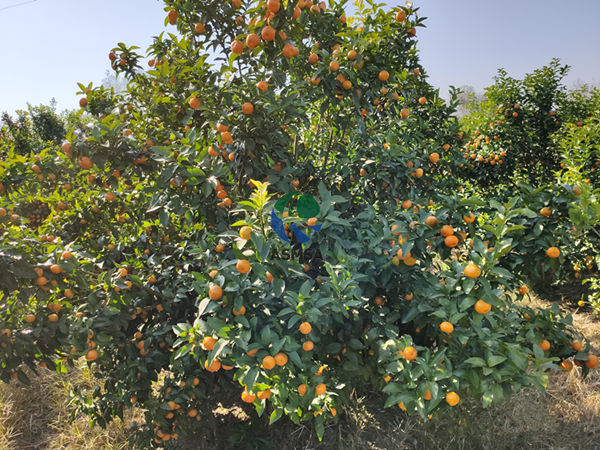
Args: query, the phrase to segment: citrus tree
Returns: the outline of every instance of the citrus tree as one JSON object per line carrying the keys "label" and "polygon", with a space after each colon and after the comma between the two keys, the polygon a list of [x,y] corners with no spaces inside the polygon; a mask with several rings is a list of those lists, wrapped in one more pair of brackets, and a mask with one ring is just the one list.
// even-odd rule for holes
{"label": "citrus tree", "polygon": [[[15,183],[4,183],[0,212],[2,261],[12,279],[2,274],[0,378],[28,382],[27,371],[51,366],[63,371],[84,356],[102,383],[95,390],[78,392],[79,406],[101,427],[134,404],[146,410],[145,422],[135,425],[139,445],[161,446],[208,418],[223,392],[231,392],[274,422],[284,415],[296,423],[311,422],[320,437],[327,421],[335,421],[354,389],[379,389],[388,396],[385,403],[428,418],[437,411],[460,406],[461,395],[475,396],[488,406],[522,387],[545,388],[547,369],[593,368],[599,362],[559,309],[535,310],[513,300],[528,294],[523,278],[529,261],[519,250],[532,231],[523,223],[536,215],[519,196],[497,202],[467,194],[456,172],[464,137],[453,114],[455,102],[445,103],[430,85],[418,58],[415,38],[422,21],[416,9],[358,3],[355,17],[346,17],[343,2],[201,2],[165,1],[167,31],[160,34],[147,52],[149,68],[143,70],[139,49],[120,44],[108,54],[114,70],[129,80],[128,90],[119,95],[101,86],[80,85],[82,125],[70,130],[62,147],[47,146],[17,159],[10,141],[3,144],[2,180],[21,174]],[[551,266],[562,252],[549,239],[536,237],[530,247],[535,256]],[[48,207],[34,220],[22,210],[34,196]]]}

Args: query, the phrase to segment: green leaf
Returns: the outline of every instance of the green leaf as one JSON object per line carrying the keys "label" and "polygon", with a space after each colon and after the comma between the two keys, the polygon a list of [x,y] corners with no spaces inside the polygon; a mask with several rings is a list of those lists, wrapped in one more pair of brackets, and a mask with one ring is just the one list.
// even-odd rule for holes
{"label": "green leaf", "polygon": [[486,365],[486,363],[482,358],[478,357],[471,357],[464,361],[465,363],[470,365],[474,367],[485,367]]}
{"label": "green leaf", "polygon": [[269,424],[271,424],[275,422],[280,418],[281,418],[283,413],[283,409],[279,407],[272,411],[271,416],[270,414]]}
{"label": "green leaf", "polygon": [[493,367],[507,360],[508,359],[504,356],[498,355],[493,355],[488,358],[488,367]]}

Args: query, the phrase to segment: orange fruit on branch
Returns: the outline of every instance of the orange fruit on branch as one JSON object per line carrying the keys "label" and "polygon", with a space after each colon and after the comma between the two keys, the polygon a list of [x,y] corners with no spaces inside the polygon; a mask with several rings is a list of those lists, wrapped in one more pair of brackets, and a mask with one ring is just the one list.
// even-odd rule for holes
{"label": "orange fruit on branch", "polygon": [[418,352],[415,348],[411,346],[407,346],[402,352],[403,357],[408,361],[410,361],[414,360],[417,356]]}
{"label": "orange fruit on branch", "polygon": [[275,39],[276,31],[274,28],[269,25],[268,25],[263,28],[261,32],[261,36],[264,41],[269,42],[273,41]]}
{"label": "orange fruit on branch", "polygon": [[89,169],[93,167],[93,163],[89,157],[85,156],[82,156],[79,162],[81,168],[85,169]]}
{"label": "orange fruit on branch", "polygon": [[216,343],[216,341],[213,337],[209,336],[207,336],[203,338],[202,343],[203,347],[208,351],[209,351],[213,350]]}
{"label": "orange fruit on branch", "polygon": [[257,47],[260,43],[260,38],[257,34],[253,33],[250,33],[246,38],[246,46],[251,49],[253,49]]}
{"label": "orange fruit on branch", "polygon": [[231,44],[231,48],[232,52],[236,54],[240,54],[242,53],[244,48],[244,44],[240,41],[238,40],[234,40]]}
{"label": "orange fruit on branch", "polygon": [[599,363],[599,359],[597,356],[589,354],[588,357],[587,361],[585,362],[585,366],[590,369],[596,368],[597,367]]}
{"label": "orange fruit on branch", "polygon": [[325,384],[321,383],[315,387],[315,394],[318,396],[323,394],[326,392],[326,388]]}
{"label": "orange fruit on branch", "polygon": [[262,368],[268,370],[270,370],[274,368],[276,364],[276,362],[275,360],[271,355],[264,357],[262,361]]}
{"label": "orange fruit on branch", "polygon": [[472,263],[470,263],[465,266],[464,273],[467,277],[473,279],[478,278],[481,274],[481,269],[476,265]]}
{"label": "orange fruit on branch", "polygon": [[446,321],[445,321],[440,324],[440,330],[445,333],[450,334],[454,331],[454,327],[450,322]]}
{"label": "orange fruit on branch", "polygon": [[243,274],[247,274],[251,269],[251,266],[248,260],[243,259],[238,261],[236,264],[236,268],[239,272]]}
{"label": "orange fruit on branch", "polygon": [[451,407],[455,406],[459,403],[460,399],[459,395],[454,392],[449,392],[451,393],[446,394],[445,400]]}
{"label": "orange fruit on branch", "polygon": [[299,329],[302,334],[306,335],[308,334],[312,331],[312,327],[310,323],[308,322],[304,322],[300,325]]}
{"label": "orange fruit on branch", "polygon": [[218,300],[222,298],[223,292],[222,288],[220,286],[216,285],[211,285],[209,289],[209,297],[213,300]]}

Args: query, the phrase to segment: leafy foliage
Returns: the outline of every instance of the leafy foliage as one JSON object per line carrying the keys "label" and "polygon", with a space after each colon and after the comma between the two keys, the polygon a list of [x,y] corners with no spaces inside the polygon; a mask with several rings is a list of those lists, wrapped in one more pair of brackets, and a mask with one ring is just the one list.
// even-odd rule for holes
{"label": "leafy foliage", "polygon": [[[461,403],[459,394],[477,396],[487,406],[523,386],[545,389],[547,371],[571,356],[581,365],[588,363],[589,343],[574,349],[570,342],[582,340],[557,308],[540,312],[514,302],[515,295],[522,299],[525,276],[540,269],[550,277],[557,263],[544,255],[553,238],[540,232],[546,222],[530,206],[539,200],[532,187],[523,186],[523,194],[499,201],[465,193],[469,181],[456,175],[463,135],[453,114],[457,102],[445,103],[427,81],[413,38],[423,21],[417,9],[399,8],[386,12],[380,4],[358,2],[356,18],[345,18],[343,3],[211,2],[166,1],[166,26],[177,26],[177,33],[162,32],[148,50],[150,68],[142,72],[136,48],[120,44],[108,55],[115,70],[129,79],[128,90],[120,95],[103,87],[81,84],[80,119],[62,146],[37,147],[19,157],[12,143],[4,144],[3,183],[0,254],[7,270],[2,282],[0,377],[26,381],[23,364],[37,371],[41,364],[64,370],[78,358],[87,357],[103,387],[78,393],[78,405],[103,427],[128,405],[140,403],[146,410],[146,421],[134,433],[141,446],[161,446],[207,417],[222,391],[234,391],[273,422],[286,415],[295,422],[312,422],[319,437],[355,389],[370,385],[389,395],[386,403],[426,416]],[[281,215],[290,244],[268,226],[276,200],[296,191],[318,199],[318,214],[313,218],[299,217],[292,201]],[[49,208],[43,215],[18,213],[35,198]],[[294,226],[311,239],[300,244]],[[8,277],[30,280],[14,287]]]}

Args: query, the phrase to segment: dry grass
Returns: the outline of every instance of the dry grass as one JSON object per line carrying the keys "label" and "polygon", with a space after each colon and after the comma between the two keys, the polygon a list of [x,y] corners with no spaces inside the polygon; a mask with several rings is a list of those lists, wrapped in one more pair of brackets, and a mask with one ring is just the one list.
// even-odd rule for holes
{"label": "dry grass", "polygon": [[[72,416],[72,410],[69,405],[72,383],[76,383],[79,387],[88,387],[94,384],[94,380],[89,371],[85,368],[74,370],[65,377],[54,372],[45,371],[38,376],[31,374],[32,385],[28,387],[16,383],[8,385],[0,384],[0,449],[127,449],[127,428],[117,420],[104,430],[99,427],[90,428],[88,416],[80,415]],[[134,413],[129,412],[130,421]]]}
{"label": "dry grass", "polygon": [[[463,401],[460,408],[438,416],[426,423],[415,417],[408,417],[397,408],[382,409],[383,398],[376,394],[356,399],[341,418],[340,423],[326,428],[324,441],[320,444],[309,428],[297,426],[283,419],[273,426],[266,425],[265,416],[260,420],[251,420],[255,415],[249,408],[241,407],[235,398],[223,402],[214,412],[214,418],[209,430],[198,430],[199,435],[183,437],[175,448],[189,450],[240,449],[315,450],[346,449],[350,450],[431,449],[600,449],[600,371],[594,371],[583,381],[577,369],[569,373],[551,373],[546,397],[534,391],[519,391],[502,404],[486,409],[471,401]],[[128,427],[117,420],[106,429],[90,428],[86,416],[76,416],[72,421],[68,393],[72,383],[90,387],[94,382],[88,369],[77,370],[66,377],[47,372],[34,379],[33,386],[0,385],[0,449],[127,449]],[[574,323],[591,341],[595,352],[600,353],[600,323],[586,314],[574,313]],[[125,423],[139,418],[140,411],[129,411]],[[547,303],[534,297],[530,301],[534,306],[547,307]]]}

